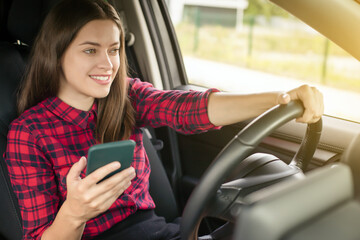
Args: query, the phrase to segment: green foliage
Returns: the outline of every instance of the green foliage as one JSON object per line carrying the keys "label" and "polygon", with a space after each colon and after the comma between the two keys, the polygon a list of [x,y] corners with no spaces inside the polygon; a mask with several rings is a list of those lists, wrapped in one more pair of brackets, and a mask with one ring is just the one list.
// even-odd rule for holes
{"label": "green foliage", "polygon": [[[245,25],[242,31],[237,32],[232,28],[226,28],[219,26],[205,26],[198,29],[198,48],[194,50],[194,33],[197,27],[191,24],[183,23],[177,26],[177,34],[183,54],[205,59],[226,63],[242,67],[247,67],[261,71],[289,77],[305,81],[311,83],[321,83],[322,73],[322,66],[324,59],[325,38],[318,34],[310,33],[303,31],[282,31],[255,26],[253,34],[253,47],[251,56],[248,56],[249,26]],[[349,66],[356,61],[356,60],[339,47],[334,44],[330,44],[329,51],[329,61],[326,76],[326,85],[360,92],[360,81],[357,80],[360,73],[359,65]],[[340,66],[343,65],[346,69]]]}
{"label": "green foliage", "polygon": [[267,0],[249,0],[249,4],[247,9],[245,10],[245,14],[248,15],[252,15],[257,16],[262,15],[266,17],[268,19],[273,16],[279,16],[284,17],[286,18],[290,16],[290,14],[284,10],[278,7],[269,1]]}

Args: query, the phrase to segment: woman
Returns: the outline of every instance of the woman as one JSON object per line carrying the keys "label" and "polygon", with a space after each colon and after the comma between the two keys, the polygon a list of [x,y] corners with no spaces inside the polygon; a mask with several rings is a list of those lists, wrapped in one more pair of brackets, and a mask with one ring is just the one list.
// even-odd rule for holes
{"label": "woman", "polygon": [[[7,149],[5,157],[14,191],[18,198],[23,221],[24,239],[90,239],[96,237],[100,239],[176,239],[179,235],[179,223],[167,223],[153,213],[154,204],[148,190],[150,167],[142,142],[141,126],[148,125],[155,127],[168,126],[184,133],[196,133],[218,128],[222,125],[229,124],[253,117],[278,104],[287,104],[290,100],[301,99],[305,107],[304,115],[297,121],[310,123],[319,120],[323,112],[322,95],[317,89],[305,85],[285,93],[278,92],[247,95],[221,93],[213,89],[204,92],[160,91],[136,79],[128,79],[126,59],[124,49],[124,33],[119,17],[114,9],[103,0],[65,0],[55,7],[46,18],[34,45],[27,75],[20,92],[18,107],[20,116],[10,126]],[[121,166],[115,161],[85,177],[86,157],[89,147],[94,144],[114,141],[132,138],[136,143],[132,166],[97,184],[103,177]]]}

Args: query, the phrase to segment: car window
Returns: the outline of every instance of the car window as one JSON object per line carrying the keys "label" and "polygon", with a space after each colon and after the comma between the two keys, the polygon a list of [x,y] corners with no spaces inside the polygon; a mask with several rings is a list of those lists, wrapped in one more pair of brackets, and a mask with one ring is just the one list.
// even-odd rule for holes
{"label": "car window", "polygon": [[354,111],[354,107],[360,100],[360,62],[329,40],[304,23],[270,2],[261,0],[248,1],[244,0],[225,1],[209,0],[203,1],[199,0],[173,1],[167,2],[183,56],[189,83],[209,87],[215,87],[225,91],[238,91],[246,93],[265,91],[289,90],[304,83],[318,87],[324,95],[325,107],[325,114],[336,117],[360,122],[360,111]]}

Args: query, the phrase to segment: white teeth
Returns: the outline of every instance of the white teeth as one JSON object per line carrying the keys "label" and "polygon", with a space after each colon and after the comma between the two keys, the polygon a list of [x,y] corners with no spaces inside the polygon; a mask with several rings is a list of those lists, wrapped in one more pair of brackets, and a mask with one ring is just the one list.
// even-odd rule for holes
{"label": "white teeth", "polygon": [[104,81],[108,80],[109,77],[107,76],[91,76],[91,78],[99,80]]}

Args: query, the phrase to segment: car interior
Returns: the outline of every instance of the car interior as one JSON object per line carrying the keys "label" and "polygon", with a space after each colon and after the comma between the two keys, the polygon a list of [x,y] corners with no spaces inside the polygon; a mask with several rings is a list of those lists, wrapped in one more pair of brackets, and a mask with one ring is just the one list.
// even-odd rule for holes
{"label": "car interior", "polygon": [[[285,106],[277,106],[255,119],[224,127],[220,130],[194,135],[182,135],[167,127],[157,129],[143,128],[144,144],[151,163],[150,192],[157,206],[156,213],[170,221],[182,215],[181,234],[182,239],[246,239],[250,240],[277,239],[291,240],[304,239],[360,239],[360,229],[356,226],[360,221],[360,165],[359,161],[360,125],[354,122],[344,121],[325,115],[318,123],[306,125],[297,124],[294,119],[302,114],[303,108],[299,102],[293,102]],[[0,150],[0,239],[15,240],[22,238],[22,222],[17,200],[12,190],[3,154],[6,148],[8,126],[16,116],[16,97],[17,89],[25,71],[28,57],[36,35],[47,13],[60,0],[0,0],[0,97],[2,106],[0,113]],[[108,0],[118,11],[123,21],[126,32],[126,51],[129,64],[129,75],[151,83],[159,89],[194,90],[204,90],[206,88],[189,84],[179,44],[164,0]],[[329,7],[328,11],[321,11],[323,22],[313,20],[312,16],[319,13],[310,1],[297,1],[274,0],[274,2],[309,24],[360,59],[360,47],[353,47],[355,41],[360,42],[360,31],[355,31],[351,37],[340,37],[339,32],[332,31],[325,22],[332,19],[334,24],[349,26],[360,18],[360,6],[358,2],[334,0],[327,4],[325,0],[318,1]],[[346,18],[340,20],[331,18],[333,11],[348,13]],[[347,36],[350,30],[344,29],[343,36]]]}

